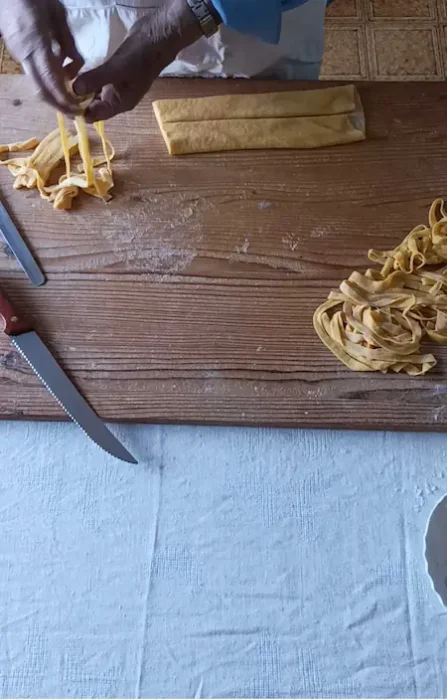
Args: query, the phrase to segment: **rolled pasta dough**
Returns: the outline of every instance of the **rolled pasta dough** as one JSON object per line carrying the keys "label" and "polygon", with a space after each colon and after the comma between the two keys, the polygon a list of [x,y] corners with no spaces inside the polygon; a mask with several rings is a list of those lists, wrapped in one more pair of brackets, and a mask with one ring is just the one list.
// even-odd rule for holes
{"label": "rolled pasta dough", "polygon": [[365,128],[363,110],[359,96],[354,86],[350,85],[319,90],[245,95],[234,95],[189,99],[162,100],[154,102],[153,109],[170,155],[193,153],[235,150],[292,148],[315,148],[359,141],[365,139]]}

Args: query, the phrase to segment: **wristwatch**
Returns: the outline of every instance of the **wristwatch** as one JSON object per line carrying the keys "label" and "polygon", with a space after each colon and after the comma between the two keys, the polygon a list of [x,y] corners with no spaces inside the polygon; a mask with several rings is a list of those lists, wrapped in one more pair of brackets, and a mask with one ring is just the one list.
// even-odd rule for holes
{"label": "wristwatch", "polygon": [[210,5],[207,0],[185,0],[200,24],[203,33],[205,37],[210,37],[218,31],[218,22],[216,17],[210,8]]}

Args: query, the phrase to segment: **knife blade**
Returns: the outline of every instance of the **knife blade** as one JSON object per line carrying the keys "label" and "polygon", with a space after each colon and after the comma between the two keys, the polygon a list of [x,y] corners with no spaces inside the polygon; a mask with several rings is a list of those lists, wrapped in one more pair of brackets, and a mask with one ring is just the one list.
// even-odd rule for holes
{"label": "knife blade", "polygon": [[35,286],[40,286],[44,284],[46,280],[44,275],[33,256],[25,241],[17,229],[5,207],[0,200],[0,233],[13,253],[17,261],[27,276],[31,283]]}
{"label": "knife blade", "polygon": [[123,461],[134,464],[139,463],[115,437],[109,430],[69,379],[39,336],[15,312],[8,299],[0,291],[0,319],[3,320],[4,331],[49,391],[57,400],[65,411],[80,428],[100,447],[113,456]]}

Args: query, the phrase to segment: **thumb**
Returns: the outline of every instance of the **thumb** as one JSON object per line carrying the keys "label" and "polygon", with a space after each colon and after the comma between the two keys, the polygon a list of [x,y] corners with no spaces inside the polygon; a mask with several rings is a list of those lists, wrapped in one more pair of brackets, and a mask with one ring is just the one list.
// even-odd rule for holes
{"label": "thumb", "polygon": [[113,83],[117,76],[117,72],[113,68],[112,61],[109,60],[101,66],[86,72],[80,74],[73,83],[72,88],[76,95],[82,97],[101,92],[102,88],[107,85]]}

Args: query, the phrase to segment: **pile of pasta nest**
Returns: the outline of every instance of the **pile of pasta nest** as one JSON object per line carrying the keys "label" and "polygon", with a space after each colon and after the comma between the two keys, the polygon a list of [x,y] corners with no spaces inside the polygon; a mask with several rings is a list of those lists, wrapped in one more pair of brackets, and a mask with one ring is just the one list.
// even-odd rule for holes
{"label": "pile of pasta nest", "polygon": [[[29,189],[37,188],[42,198],[50,202],[57,211],[71,209],[73,201],[81,191],[108,202],[111,198],[110,192],[114,185],[111,162],[114,156],[114,149],[106,138],[103,121],[94,124],[95,129],[101,140],[102,156],[93,158],[90,151],[89,140],[86,123],[82,116],[76,117],[75,122],[76,134],[71,133],[66,130],[63,116],[58,113],[58,128],[53,131],[40,142],[35,137],[25,142],[0,145],[0,153],[14,153],[22,151],[34,151],[29,155],[0,160],[0,165],[7,166],[14,178],[13,188],[18,189],[25,188]],[[50,184],[52,172],[63,160],[65,164],[65,172],[56,184]],[[70,158],[78,152],[82,162],[73,168]]]}
{"label": "pile of pasta nest", "polygon": [[447,343],[447,214],[443,199],[436,199],[430,209],[428,226],[420,225],[413,229],[397,247],[389,251],[370,250],[368,256],[371,261],[382,265],[381,269],[368,269],[365,273],[353,272],[349,278],[341,283],[338,291],[331,291],[327,301],[318,308],[314,316],[314,327],[323,343],[349,368],[355,371],[405,372],[409,375],[423,375],[437,364],[434,355],[421,353],[420,345],[423,338],[438,343]]}

